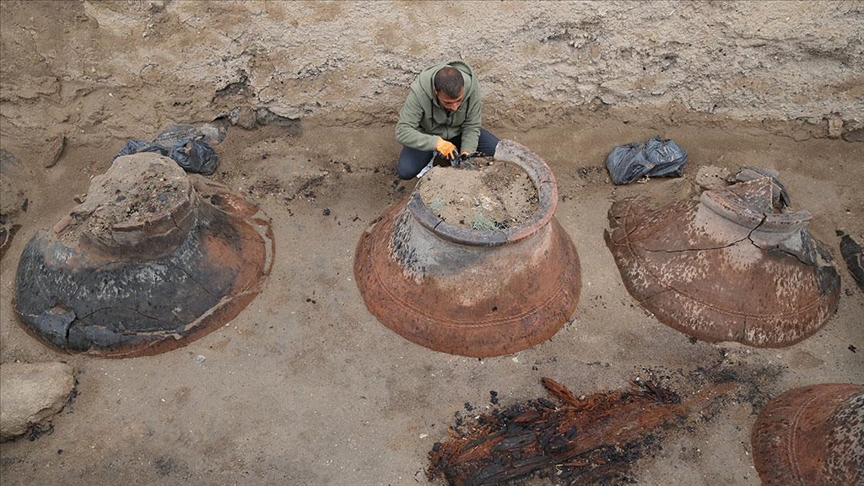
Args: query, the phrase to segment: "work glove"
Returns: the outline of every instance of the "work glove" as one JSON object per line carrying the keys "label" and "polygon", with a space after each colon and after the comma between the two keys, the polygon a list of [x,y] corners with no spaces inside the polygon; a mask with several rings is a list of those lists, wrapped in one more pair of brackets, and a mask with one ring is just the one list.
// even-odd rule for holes
{"label": "work glove", "polygon": [[455,145],[439,137],[435,145],[436,150],[440,153],[447,159],[451,159],[457,154],[457,150]]}

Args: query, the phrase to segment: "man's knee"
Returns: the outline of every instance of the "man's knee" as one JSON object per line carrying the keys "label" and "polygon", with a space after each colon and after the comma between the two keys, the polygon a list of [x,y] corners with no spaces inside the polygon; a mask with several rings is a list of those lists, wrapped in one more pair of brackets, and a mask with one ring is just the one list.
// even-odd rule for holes
{"label": "man's knee", "polygon": [[397,174],[400,179],[408,180],[414,177],[430,162],[430,158],[434,155],[434,152],[426,152],[408,148],[404,146],[397,163]]}
{"label": "man's knee", "polygon": [[494,156],[496,151],[497,145],[499,141],[497,137],[486,130],[481,128],[481,133],[478,142],[478,151],[485,155]]}
{"label": "man's knee", "polygon": [[397,174],[400,179],[406,180],[411,179],[416,176],[419,172],[419,170],[415,170],[401,163],[397,165]]}

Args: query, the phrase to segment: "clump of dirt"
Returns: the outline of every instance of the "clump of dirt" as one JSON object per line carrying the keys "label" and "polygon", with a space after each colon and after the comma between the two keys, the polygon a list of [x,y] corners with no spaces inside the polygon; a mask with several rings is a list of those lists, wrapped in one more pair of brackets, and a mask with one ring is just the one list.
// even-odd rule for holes
{"label": "clump of dirt", "polygon": [[111,242],[113,230],[119,226],[135,226],[172,217],[171,210],[188,197],[190,184],[184,171],[170,160],[155,154],[143,153],[117,159],[107,173],[93,179],[86,200],[72,211],[69,216],[55,226],[55,231],[61,234],[61,241],[74,244],[82,230],[101,241]]}
{"label": "clump of dirt", "polygon": [[450,167],[434,167],[421,180],[416,189],[426,207],[448,223],[476,230],[504,229],[519,225],[528,219],[536,212],[539,200],[536,187],[526,172],[519,165],[490,158],[470,158],[473,169]]}

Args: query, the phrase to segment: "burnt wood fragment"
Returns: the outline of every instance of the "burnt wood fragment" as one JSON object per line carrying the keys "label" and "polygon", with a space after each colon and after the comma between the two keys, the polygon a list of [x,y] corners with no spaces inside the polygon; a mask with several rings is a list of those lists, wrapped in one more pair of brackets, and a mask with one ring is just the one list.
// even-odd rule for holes
{"label": "burnt wood fragment", "polygon": [[864,292],[864,253],[860,244],[854,240],[851,236],[840,231],[836,232],[841,238],[840,245],[840,251],[850,273],[859,288]]}
{"label": "burnt wood fragment", "polygon": [[467,431],[454,430],[449,441],[435,444],[429,455],[431,463],[427,473],[430,480],[442,476],[452,485],[491,485],[528,475],[536,471],[555,469],[558,480],[565,484],[580,484],[619,476],[627,471],[629,464],[640,457],[645,449],[659,442],[658,432],[678,422],[735,387],[734,382],[704,386],[699,393],[683,398],[676,393],[652,382],[633,381],[631,390],[599,393],[579,398],[564,386],[548,378],[543,378],[542,382],[552,396],[562,402],[556,406],[545,399],[532,400],[481,416]]}

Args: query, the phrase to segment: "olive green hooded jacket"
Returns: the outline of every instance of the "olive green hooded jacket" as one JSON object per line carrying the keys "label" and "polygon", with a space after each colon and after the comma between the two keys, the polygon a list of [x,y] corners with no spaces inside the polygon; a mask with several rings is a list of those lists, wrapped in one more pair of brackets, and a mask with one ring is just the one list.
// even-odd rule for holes
{"label": "olive green hooded jacket", "polygon": [[[471,67],[463,61],[453,60],[437,64],[423,70],[411,85],[410,92],[400,112],[399,120],[396,125],[396,139],[403,145],[423,151],[434,151],[438,137],[448,140],[461,135],[460,152],[476,152],[481,125],[481,97],[479,85]],[[464,82],[463,101],[457,111],[449,112],[439,104],[434,87],[434,76],[439,70],[448,65],[454,67],[462,73]]]}

